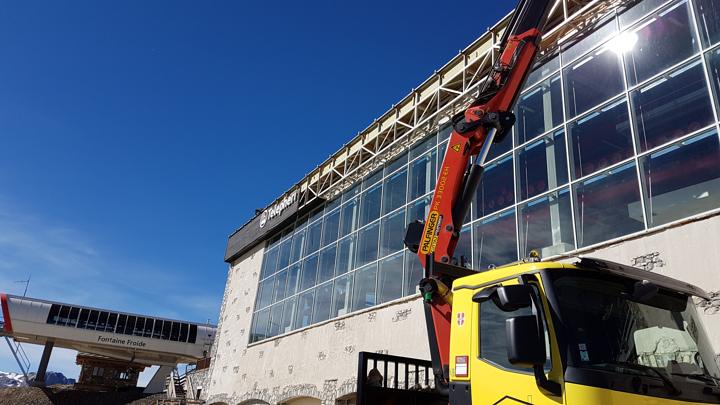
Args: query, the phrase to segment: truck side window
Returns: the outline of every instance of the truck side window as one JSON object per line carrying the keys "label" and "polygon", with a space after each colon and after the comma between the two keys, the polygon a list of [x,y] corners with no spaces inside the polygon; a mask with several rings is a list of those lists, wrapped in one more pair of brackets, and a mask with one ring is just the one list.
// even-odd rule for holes
{"label": "truck side window", "polygon": [[[529,307],[509,312],[505,312],[498,308],[491,299],[480,304],[480,358],[499,366],[508,369],[528,372],[530,369],[520,367],[513,365],[508,361],[507,354],[506,323],[507,319],[515,316],[532,315],[532,309]],[[548,333],[546,323],[543,316],[543,323],[545,336],[547,360],[544,366],[545,370],[550,370],[551,364]]]}

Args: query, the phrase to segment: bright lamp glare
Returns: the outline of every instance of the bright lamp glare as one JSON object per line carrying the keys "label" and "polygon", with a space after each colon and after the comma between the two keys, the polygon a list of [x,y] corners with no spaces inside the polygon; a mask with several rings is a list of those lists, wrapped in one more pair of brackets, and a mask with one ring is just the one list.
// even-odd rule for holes
{"label": "bright lamp glare", "polygon": [[607,48],[617,53],[624,53],[632,51],[638,40],[638,35],[633,32],[624,32],[614,38],[608,43]]}

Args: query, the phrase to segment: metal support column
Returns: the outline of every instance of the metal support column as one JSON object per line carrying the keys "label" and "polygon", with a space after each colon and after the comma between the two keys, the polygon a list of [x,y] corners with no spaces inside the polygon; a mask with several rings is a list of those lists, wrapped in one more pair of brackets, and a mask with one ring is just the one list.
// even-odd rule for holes
{"label": "metal support column", "polygon": [[32,383],[33,386],[45,387],[45,379],[47,368],[53,347],[54,347],[54,341],[47,341],[45,345],[39,366],[34,380]]}

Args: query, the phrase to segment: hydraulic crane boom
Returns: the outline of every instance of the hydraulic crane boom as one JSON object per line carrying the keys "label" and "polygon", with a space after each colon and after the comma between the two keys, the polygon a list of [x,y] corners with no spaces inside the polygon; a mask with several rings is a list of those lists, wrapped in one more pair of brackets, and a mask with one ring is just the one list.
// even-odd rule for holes
{"label": "hydraulic crane boom", "polygon": [[405,243],[411,251],[416,252],[425,270],[420,289],[424,299],[433,368],[439,385],[447,386],[450,342],[450,321],[452,310],[452,300],[447,292],[452,280],[470,273],[464,266],[459,266],[453,256],[463,222],[482,176],[483,166],[491,145],[503,140],[514,123],[515,117],[511,110],[535,61],[543,28],[553,0],[520,0],[500,43],[500,55],[483,85],[476,100],[463,112],[452,118],[453,129],[438,177],[426,222],[409,223]]}

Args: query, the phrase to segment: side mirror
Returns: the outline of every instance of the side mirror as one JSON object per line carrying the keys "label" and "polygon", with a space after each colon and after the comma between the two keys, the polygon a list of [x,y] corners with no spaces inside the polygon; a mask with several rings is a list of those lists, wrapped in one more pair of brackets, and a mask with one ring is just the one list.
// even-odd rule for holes
{"label": "side mirror", "polygon": [[546,360],[545,343],[538,330],[538,321],[534,315],[512,317],[506,320],[507,352],[509,363],[523,367],[532,368],[536,366],[543,366]]}
{"label": "side mirror", "polygon": [[520,285],[514,285],[494,287],[480,291],[473,296],[473,302],[480,303],[492,299],[499,308],[504,311],[509,312],[515,311],[521,308],[525,308],[531,306],[533,290],[529,285],[522,284]]}

